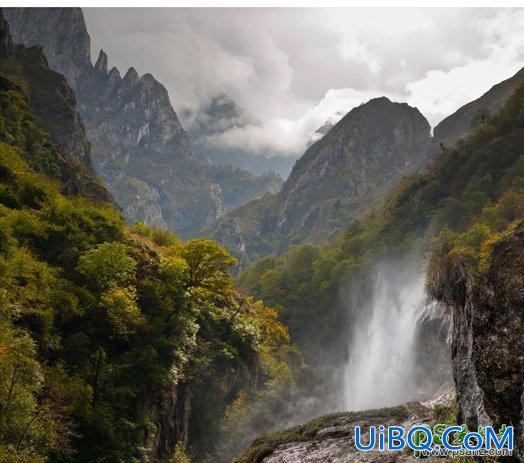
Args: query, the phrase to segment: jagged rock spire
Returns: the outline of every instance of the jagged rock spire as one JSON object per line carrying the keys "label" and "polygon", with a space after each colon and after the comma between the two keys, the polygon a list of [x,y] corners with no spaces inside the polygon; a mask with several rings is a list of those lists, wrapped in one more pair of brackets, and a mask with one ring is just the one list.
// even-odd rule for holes
{"label": "jagged rock spire", "polygon": [[108,77],[109,81],[112,82],[120,81],[121,80],[121,76],[119,71],[117,67],[115,66],[114,65],[110,71],[109,70]]}
{"label": "jagged rock spire", "polygon": [[100,72],[102,72],[107,75],[108,65],[108,58],[106,53],[101,49],[97,60],[95,65],[95,69]]}
{"label": "jagged rock spire", "polygon": [[134,67],[130,67],[126,73],[124,77],[124,81],[132,84],[136,84],[139,80],[140,79],[138,74]]}

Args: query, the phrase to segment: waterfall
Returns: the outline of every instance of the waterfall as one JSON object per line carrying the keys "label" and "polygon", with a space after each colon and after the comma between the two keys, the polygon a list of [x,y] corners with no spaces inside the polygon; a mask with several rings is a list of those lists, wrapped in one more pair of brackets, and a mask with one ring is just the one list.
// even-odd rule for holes
{"label": "waterfall", "polygon": [[343,376],[343,405],[346,410],[361,410],[399,404],[416,398],[414,343],[417,331],[417,321],[425,308],[425,294],[422,274],[412,274],[399,283],[398,273],[378,271],[376,277],[371,300],[363,307],[358,307],[358,316],[353,320],[349,344],[349,360],[344,369]]}

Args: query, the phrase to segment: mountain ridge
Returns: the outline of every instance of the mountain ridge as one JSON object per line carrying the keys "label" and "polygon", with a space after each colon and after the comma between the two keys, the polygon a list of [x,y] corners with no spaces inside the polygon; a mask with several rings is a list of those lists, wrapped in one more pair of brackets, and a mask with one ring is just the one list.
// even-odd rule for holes
{"label": "mountain ridge", "polygon": [[[375,98],[352,110],[347,114],[319,140],[310,146],[297,162],[279,194],[275,196],[267,195],[244,205],[220,218],[217,223],[205,229],[208,234],[232,250],[244,264],[268,255],[278,255],[291,245],[304,243],[319,244],[342,232],[351,222],[351,218],[370,210],[379,207],[389,189],[404,176],[423,168],[439,152],[479,129],[478,123],[482,124],[482,117],[496,114],[511,96],[516,86],[524,82],[524,67],[513,76],[494,86],[480,97],[462,107],[435,127],[433,137],[427,137],[419,146],[410,166],[392,166],[391,171],[384,174],[377,188],[370,192],[364,176],[353,170],[350,175],[357,175],[347,182],[341,174],[344,170],[343,159],[322,179],[316,174],[329,169],[326,152],[331,150],[331,155],[343,150],[337,138],[342,127],[364,108],[377,108],[389,100],[385,97]],[[369,146],[361,151],[362,159],[372,154],[373,146]],[[349,184],[356,194],[349,199],[346,192]],[[278,237],[267,238],[276,229]],[[316,189],[308,187],[313,181],[317,185]],[[359,202],[359,190],[365,193]],[[405,103],[394,103],[405,107],[410,107]],[[475,125],[475,117],[480,118]],[[361,133],[362,128],[356,130]]]}
{"label": "mountain ridge", "polygon": [[[228,175],[217,176],[214,165],[195,158],[191,151],[188,137],[171,105],[167,89],[148,72],[140,76],[131,66],[122,77],[116,67],[109,69],[108,55],[101,49],[94,66],[91,61],[89,46],[90,40],[81,9],[42,9],[6,8],[6,18],[11,24],[15,40],[23,43],[41,45],[49,58],[50,65],[69,78],[77,94],[79,108],[86,125],[88,137],[92,145],[92,156],[95,167],[107,184],[130,222],[137,220],[162,228],[169,228],[185,238],[195,235],[199,229],[211,223],[236,205],[244,203],[267,191],[274,191],[280,188],[280,180],[270,176],[257,178],[245,171],[224,166],[220,171],[228,170]],[[215,181],[218,177],[224,181],[220,184]]]}

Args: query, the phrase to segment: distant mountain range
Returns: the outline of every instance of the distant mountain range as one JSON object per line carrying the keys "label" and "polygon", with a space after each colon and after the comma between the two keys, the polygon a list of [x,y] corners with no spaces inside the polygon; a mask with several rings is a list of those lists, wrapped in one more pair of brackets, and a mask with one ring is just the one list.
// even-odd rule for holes
{"label": "distant mountain range", "polygon": [[297,158],[276,153],[256,154],[246,149],[223,146],[220,142],[220,137],[230,130],[252,126],[260,126],[260,122],[250,115],[224,94],[219,94],[214,97],[198,111],[188,131],[189,137],[196,157],[220,165],[231,165],[251,172],[257,175],[262,175],[267,172],[274,171],[284,178],[288,176]]}
{"label": "distant mountain range", "polygon": [[150,74],[140,75],[131,67],[122,78],[117,68],[109,69],[107,56],[102,50],[93,66],[89,53],[90,41],[80,9],[5,9],[15,41],[42,46],[51,67],[65,75],[77,93],[79,111],[84,119],[94,164],[129,221],[140,220],[158,227],[171,229],[185,238],[201,234],[213,237],[233,251],[245,262],[267,255],[280,253],[295,243],[321,243],[340,233],[361,213],[379,208],[386,194],[402,177],[424,167],[434,154],[470,133],[475,123],[498,111],[509,97],[516,85],[524,80],[523,71],[492,89],[480,98],[466,105],[440,123],[430,137],[430,125],[418,110],[405,104],[392,102],[383,97],[374,99],[352,110],[334,125],[327,123],[315,132],[305,153],[296,163],[284,185],[276,174],[268,172],[259,177],[231,166],[236,164],[261,173],[271,166],[283,172],[290,167],[291,159],[252,157],[243,150],[217,150],[208,141],[232,128],[259,124],[226,95],[218,95],[197,115],[188,137],[171,105],[166,89]]}
{"label": "distant mountain range", "polygon": [[516,75],[494,87],[478,99],[464,106],[437,125],[431,138],[429,124],[420,112],[406,104],[394,103],[383,97],[372,100],[352,110],[334,126],[326,125],[317,130],[319,140],[311,145],[297,162],[279,194],[266,195],[227,214],[205,230],[207,234],[227,246],[246,263],[263,256],[282,253],[293,244],[308,243],[319,244],[340,233],[358,216],[367,211],[379,208],[386,193],[403,177],[424,167],[435,154],[471,133],[482,120],[498,112],[513,93],[516,86],[524,81],[524,70],[520,70]]}
{"label": "distant mountain range", "polygon": [[150,73],[139,76],[134,68],[129,68],[123,78],[116,66],[108,70],[108,56],[101,50],[95,65],[91,63],[89,38],[81,9],[59,8],[39,9],[9,8],[4,11],[15,42],[41,46],[52,68],[64,75],[76,92],[79,110],[85,122],[87,137],[91,144],[91,154],[95,166],[124,212],[129,221],[140,220],[157,227],[168,228],[185,237],[193,236],[202,227],[210,224],[231,209],[265,193],[278,191],[282,183],[277,175],[270,173],[257,177],[249,172],[228,166],[218,166],[193,156],[188,137],[171,105],[167,91]]}

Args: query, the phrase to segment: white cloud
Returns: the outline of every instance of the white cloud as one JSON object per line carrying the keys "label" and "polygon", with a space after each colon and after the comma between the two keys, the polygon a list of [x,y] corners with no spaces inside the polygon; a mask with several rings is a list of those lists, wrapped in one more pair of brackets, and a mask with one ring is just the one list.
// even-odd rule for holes
{"label": "white cloud", "polygon": [[494,84],[510,76],[522,66],[524,59],[524,9],[364,9],[284,9],[84,9],[94,51],[102,47],[108,52],[110,61],[123,71],[132,64],[141,73],[150,72],[168,88],[175,109],[186,126],[192,123],[190,115],[217,94],[224,93],[259,121],[261,125],[234,128],[207,141],[222,146],[248,147],[259,154],[280,153],[299,155],[312,132],[339,111],[345,113],[355,106],[371,98],[384,95],[417,106],[433,125],[463,104],[481,94]]}
{"label": "white cloud", "polygon": [[436,69],[430,71],[421,79],[407,84],[405,88],[409,91],[408,103],[419,108],[428,119],[432,125],[436,125],[442,119],[470,101],[479,97],[495,84],[515,74],[524,65],[524,10],[514,11],[505,10],[497,13],[495,17],[479,22],[485,35],[485,45],[490,51],[484,59],[475,59],[446,71]]}

